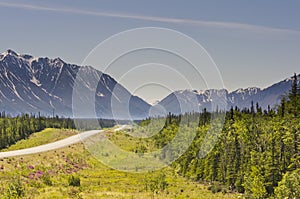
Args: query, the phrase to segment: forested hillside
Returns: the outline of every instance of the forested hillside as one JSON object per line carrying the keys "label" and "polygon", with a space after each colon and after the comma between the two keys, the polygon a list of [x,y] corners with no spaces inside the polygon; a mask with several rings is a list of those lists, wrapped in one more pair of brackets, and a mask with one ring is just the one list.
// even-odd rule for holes
{"label": "forested hillside", "polygon": [[[185,123],[186,134],[193,130],[188,126],[193,126],[192,122],[198,123],[197,133],[193,142],[186,153],[173,163],[172,165],[179,174],[195,181],[212,184],[210,188],[212,192],[229,191],[244,193],[246,198],[266,198],[275,196],[277,198],[300,198],[300,116],[300,93],[297,84],[297,76],[295,75],[293,84],[288,95],[282,97],[281,104],[275,109],[262,110],[259,104],[252,104],[250,109],[245,109],[241,110],[235,107],[226,113],[224,127],[212,151],[204,158],[199,156],[199,152],[203,141],[211,125],[210,121],[212,114],[205,111],[199,115],[199,113],[189,114],[177,116],[170,114],[166,120],[164,128],[157,134],[145,141],[137,140],[141,146],[131,150],[139,153],[150,151],[165,146],[178,132],[179,126],[182,120],[189,118],[189,123]],[[145,126],[149,123],[149,119],[140,123],[140,126]],[[225,114],[220,111],[214,115],[220,115]],[[193,118],[200,118],[200,121],[194,121]],[[116,138],[112,139],[117,142]]]}
{"label": "forested hillside", "polygon": [[218,182],[225,185],[231,190],[245,193],[246,197],[253,198],[264,198],[275,195],[278,198],[300,198],[300,123],[300,93],[297,87],[297,76],[295,75],[293,84],[289,95],[282,98],[281,103],[276,110],[267,110],[263,111],[257,103],[256,107],[252,104],[251,110],[240,110],[237,108],[232,108],[226,115],[226,121],[221,135],[218,142],[211,153],[204,158],[198,158],[198,155],[205,130],[209,124],[203,124],[199,126],[198,133],[198,137],[193,143],[188,152],[183,155],[173,166],[179,168],[179,173],[196,181],[207,181],[213,184],[212,188],[217,190]]}

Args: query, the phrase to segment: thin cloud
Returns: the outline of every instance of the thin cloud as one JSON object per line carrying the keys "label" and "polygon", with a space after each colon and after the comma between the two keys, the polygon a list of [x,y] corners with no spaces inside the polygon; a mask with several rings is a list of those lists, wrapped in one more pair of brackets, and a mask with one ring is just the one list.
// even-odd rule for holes
{"label": "thin cloud", "polygon": [[174,18],[160,17],[151,16],[135,15],[120,13],[105,12],[97,11],[84,10],[72,8],[62,8],[45,6],[29,4],[24,4],[4,2],[0,2],[0,7],[8,7],[33,10],[46,11],[78,14],[94,16],[109,17],[116,18],[131,19],[149,21],[158,22],[178,24],[185,24],[194,26],[218,28],[235,29],[250,31],[266,32],[285,33],[299,33],[299,31],[295,30],[269,27],[265,26],[254,25],[242,23],[230,22],[208,21],[199,20],[185,19]]}

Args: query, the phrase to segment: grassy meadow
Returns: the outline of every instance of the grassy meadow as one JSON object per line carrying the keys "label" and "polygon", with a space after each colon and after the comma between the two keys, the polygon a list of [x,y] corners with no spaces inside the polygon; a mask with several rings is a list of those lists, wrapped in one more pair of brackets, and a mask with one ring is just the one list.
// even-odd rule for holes
{"label": "grassy meadow", "polygon": [[28,139],[24,139],[19,141],[15,144],[11,145],[9,148],[1,150],[4,151],[10,151],[15,150],[28,148],[38,146],[49,143],[57,141],[77,134],[78,132],[74,130],[66,129],[61,129],[47,128],[42,131],[30,135]]}
{"label": "grassy meadow", "polygon": [[[97,160],[87,151],[82,143],[74,145],[56,150],[38,154],[0,159],[0,198],[103,198],[187,198],[204,199],[243,198],[239,194],[222,191],[214,194],[209,189],[209,185],[198,183],[179,176],[173,168],[168,167],[158,171],[145,173],[127,173],[112,169],[104,165]],[[77,132],[68,130],[50,129],[30,135],[29,139],[20,141],[5,150],[13,150],[25,148],[47,143],[73,135]],[[132,140],[128,146],[127,139],[118,139],[118,145],[133,147],[139,143]],[[116,136],[122,138],[125,136],[119,132]],[[116,139],[113,135],[111,139]],[[152,143],[148,143],[150,147]],[[134,148],[127,148],[131,150]]]}

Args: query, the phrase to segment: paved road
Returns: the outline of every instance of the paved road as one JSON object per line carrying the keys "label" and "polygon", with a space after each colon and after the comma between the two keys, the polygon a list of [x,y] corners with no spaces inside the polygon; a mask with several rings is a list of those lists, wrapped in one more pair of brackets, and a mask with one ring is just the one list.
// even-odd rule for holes
{"label": "paved road", "polygon": [[[12,151],[2,152],[0,152],[0,158],[10,157],[17,156],[32,154],[44,152],[61,148],[80,142],[85,139],[96,134],[105,132],[103,131],[105,130],[90,130],[92,131],[88,131],[72,136],[65,139],[61,140],[51,143],[35,147],[24,149]],[[118,131],[126,127],[126,124],[115,129],[114,131]]]}

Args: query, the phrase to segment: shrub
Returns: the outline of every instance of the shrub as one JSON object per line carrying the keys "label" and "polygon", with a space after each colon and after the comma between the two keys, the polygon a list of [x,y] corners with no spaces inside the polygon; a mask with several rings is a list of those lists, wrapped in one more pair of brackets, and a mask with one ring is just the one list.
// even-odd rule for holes
{"label": "shrub", "polygon": [[23,197],[25,194],[25,188],[19,177],[18,179],[17,179],[13,182],[8,185],[8,188],[6,194],[7,194],[7,198],[23,198]]}
{"label": "shrub", "polygon": [[53,184],[49,175],[44,175],[42,178],[44,184],[50,186],[54,185]]}
{"label": "shrub", "polygon": [[212,190],[211,188],[212,193],[217,193],[222,191],[222,188],[220,186],[216,185],[212,186]]}
{"label": "shrub", "polygon": [[68,180],[69,184],[69,186],[75,186],[79,187],[81,182],[80,183],[80,178],[76,176],[72,176],[74,175],[70,176]]}
{"label": "shrub", "polygon": [[146,179],[145,184],[145,188],[146,190],[150,190],[153,194],[156,193],[160,192],[158,191],[163,191],[167,189],[168,185],[167,181],[166,180],[166,175],[164,173],[160,173],[153,176],[149,179]]}
{"label": "shrub", "polygon": [[214,184],[210,186],[207,188],[207,189],[211,191],[213,193],[217,193],[222,191],[222,186],[218,184]]}

